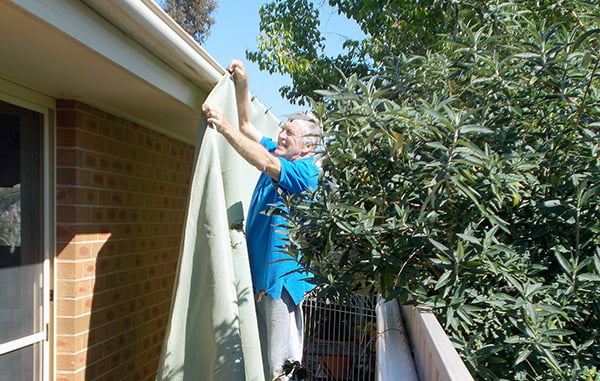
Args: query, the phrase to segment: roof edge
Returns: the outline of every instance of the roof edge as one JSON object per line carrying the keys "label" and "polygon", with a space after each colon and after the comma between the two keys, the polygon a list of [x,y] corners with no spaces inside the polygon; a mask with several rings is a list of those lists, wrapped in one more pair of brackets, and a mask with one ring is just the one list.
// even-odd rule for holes
{"label": "roof edge", "polygon": [[209,54],[186,32],[153,0],[81,0],[128,36],[143,46],[150,52],[200,88],[207,91],[211,89],[225,73],[225,69]]}

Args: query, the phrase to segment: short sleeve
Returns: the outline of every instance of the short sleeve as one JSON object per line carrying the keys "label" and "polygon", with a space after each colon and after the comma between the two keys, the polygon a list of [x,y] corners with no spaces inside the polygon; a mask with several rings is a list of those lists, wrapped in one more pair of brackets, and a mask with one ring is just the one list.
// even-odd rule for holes
{"label": "short sleeve", "polygon": [[316,190],[318,185],[318,177],[319,171],[314,163],[314,159],[313,157],[292,161],[288,161],[280,157],[281,167],[280,182],[273,182],[279,187],[291,193],[299,193],[308,190]]}
{"label": "short sleeve", "polygon": [[273,153],[277,146],[277,143],[272,139],[268,137],[266,137],[262,136],[264,137],[260,140],[260,144],[264,146],[269,152]]}

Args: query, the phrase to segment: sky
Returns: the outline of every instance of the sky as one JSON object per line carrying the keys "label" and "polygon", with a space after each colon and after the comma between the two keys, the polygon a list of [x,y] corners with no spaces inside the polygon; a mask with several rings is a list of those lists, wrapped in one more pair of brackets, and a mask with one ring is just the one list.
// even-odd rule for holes
{"label": "sky", "polygon": [[[210,31],[210,35],[202,45],[204,49],[224,67],[226,68],[231,59],[240,59],[245,65],[248,72],[250,92],[255,96],[278,118],[285,119],[285,115],[304,110],[305,107],[291,104],[280,96],[278,89],[282,86],[291,83],[289,77],[260,71],[257,65],[245,59],[245,50],[256,50],[259,31],[259,9],[262,4],[270,1],[260,0],[217,0],[218,7],[213,16],[216,20]],[[343,36],[357,38],[362,35],[358,27],[354,22],[348,20],[324,4],[320,10],[321,31],[326,40],[327,54],[336,54],[342,49],[341,45],[344,40]],[[324,0],[316,0],[316,4],[325,3]]]}

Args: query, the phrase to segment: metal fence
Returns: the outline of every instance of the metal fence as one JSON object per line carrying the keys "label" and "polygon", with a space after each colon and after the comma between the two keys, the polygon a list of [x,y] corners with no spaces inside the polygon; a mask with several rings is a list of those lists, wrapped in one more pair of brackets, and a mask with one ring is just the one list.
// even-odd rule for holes
{"label": "metal fence", "polygon": [[329,380],[333,381],[344,380],[369,381],[375,380],[375,372],[376,360],[375,353],[377,333],[375,308],[378,300],[375,296],[354,295],[348,302],[338,303],[317,298],[316,293],[312,293],[307,296],[304,304],[305,340],[303,362],[310,374],[309,380]]}

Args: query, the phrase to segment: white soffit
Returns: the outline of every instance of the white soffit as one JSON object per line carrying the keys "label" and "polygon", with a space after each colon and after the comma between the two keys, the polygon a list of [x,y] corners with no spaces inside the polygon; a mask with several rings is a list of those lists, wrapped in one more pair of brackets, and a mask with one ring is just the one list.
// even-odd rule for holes
{"label": "white soffit", "polygon": [[145,4],[145,0],[105,0],[98,6],[99,1],[88,0],[98,11],[78,0],[0,0],[0,78],[57,99],[77,99],[103,109],[134,120],[183,141],[194,143],[198,132],[201,105],[208,92],[224,71],[209,55],[186,35],[169,23],[170,19],[161,10],[153,9],[154,3]]}

